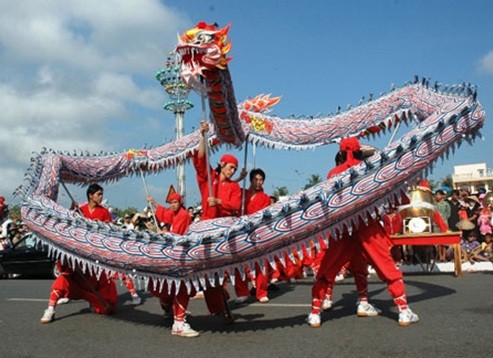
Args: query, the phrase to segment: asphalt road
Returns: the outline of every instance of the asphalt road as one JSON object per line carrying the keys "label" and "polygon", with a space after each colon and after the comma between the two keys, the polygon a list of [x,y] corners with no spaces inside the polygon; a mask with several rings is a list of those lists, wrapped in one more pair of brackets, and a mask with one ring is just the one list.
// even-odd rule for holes
{"label": "asphalt road", "polygon": [[323,324],[319,329],[310,328],[305,322],[309,307],[312,280],[308,278],[294,284],[282,283],[278,285],[279,290],[271,293],[272,300],[267,304],[254,303],[238,306],[230,302],[237,319],[232,325],[221,318],[208,316],[203,300],[191,300],[189,321],[193,328],[202,332],[199,338],[183,338],[170,335],[172,321],[164,319],[157,299],[141,291],[144,301],[141,306],[132,306],[129,294],[118,284],[120,302],[118,311],[112,318],[91,313],[86,302],[78,301],[59,306],[54,323],[42,325],[39,321],[46,306],[51,280],[32,280],[22,279],[0,280],[0,357],[217,357],[389,357],[493,357],[493,273],[465,273],[464,277],[456,278],[452,275],[406,275],[405,280],[411,308],[420,315],[421,321],[408,327],[398,327],[397,312],[383,284],[374,277],[370,279],[370,301],[384,311],[380,317],[358,318],[355,314],[355,293],[352,277],[335,287],[335,308],[322,316]]}

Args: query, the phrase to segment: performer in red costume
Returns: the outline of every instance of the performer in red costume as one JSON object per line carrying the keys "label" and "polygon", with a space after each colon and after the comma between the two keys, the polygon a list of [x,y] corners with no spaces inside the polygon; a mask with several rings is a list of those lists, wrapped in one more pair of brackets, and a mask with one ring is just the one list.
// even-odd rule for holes
{"label": "performer in red costume", "polygon": [[[369,217],[366,225],[360,218],[357,229],[356,227],[350,235],[345,229],[338,241],[333,241],[323,258],[312,291],[312,309],[307,320],[309,325],[315,328],[321,325],[320,311],[328,287],[342,267],[347,263],[355,264],[354,271],[359,272],[355,276],[355,280],[361,300],[363,293],[368,290],[363,288],[363,278],[358,274],[367,270],[366,261],[372,264],[380,279],[386,282],[388,290],[399,310],[399,325],[406,326],[419,321],[419,317],[408,307],[402,273],[397,269],[391,256],[388,236],[378,220]],[[353,137],[341,140],[340,147],[340,152],[346,156],[343,161],[329,172],[328,179],[362,162],[357,157],[360,152],[361,147],[358,139]],[[366,279],[364,285],[368,286]],[[359,276],[362,280],[356,280]]]}
{"label": "performer in red costume", "polygon": [[[115,284],[113,278],[108,278],[104,271],[100,274],[99,278],[89,269],[82,273],[81,267],[70,268],[66,263],[56,262],[61,273],[54,282],[51,289],[48,305],[41,320],[41,323],[49,323],[53,321],[55,316],[55,310],[57,303],[60,298],[76,299],[83,299],[89,302],[94,313],[108,315],[112,314],[116,310],[117,302],[117,293]],[[87,190],[87,195],[88,203],[80,208],[81,211],[86,218],[107,222],[111,222],[111,216],[108,210],[101,205],[103,198],[103,188],[97,184],[91,184]]]}
{"label": "performer in red costume", "polygon": [[[165,284],[161,291],[150,282],[148,288],[149,292],[160,299],[161,306],[167,314],[172,312],[174,321],[171,334],[189,338],[199,336],[199,332],[192,329],[190,325],[186,321],[186,312],[190,299],[190,295],[196,295],[193,288],[189,296],[186,286],[183,281],[177,293],[175,286],[171,288],[170,293],[168,293],[168,283]],[[153,198],[149,196],[148,201],[156,207],[156,218],[160,223],[164,223],[169,228],[169,232],[181,235],[185,234],[191,222],[191,218],[188,212],[183,205],[181,195],[177,193],[169,194],[167,200],[170,205],[169,209],[157,204]]]}
{"label": "performer in red costume", "polygon": [[[265,172],[261,169],[257,168],[252,170],[249,175],[250,185],[245,194],[245,213],[249,215],[263,209],[271,204],[271,199],[264,191],[263,186],[265,179]],[[266,274],[263,274],[260,266],[256,263],[254,280],[256,291],[256,297],[259,302],[266,303],[269,301],[268,294],[268,279],[270,268],[269,263],[265,259],[265,268]],[[246,277],[243,281],[240,274],[236,271],[235,282],[235,290],[237,297],[236,302],[239,303],[245,302],[248,298],[250,294],[248,287],[248,280]]]}
{"label": "performer in red costume", "polygon": [[[198,149],[194,154],[193,159],[193,163],[196,170],[198,184],[201,194],[203,215],[202,213],[202,220],[210,219],[229,216],[237,216],[241,208],[241,189],[238,183],[231,180],[238,167],[238,160],[232,154],[226,154],[221,157],[219,165],[215,170],[207,166],[205,136],[209,130],[209,123],[202,120],[200,130],[203,135],[200,141]],[[215,287],[211,287],[207,284],[204,295],[210,314],[223,314],[227,313],[227,309],[225,305],[229,295],[226,290],[217,283]],[[209,188],[208,176],[209,176],[212,189],[212,193],[210,193]]]}
{"label": "performer in red costume", "polygon": [[[111,215],[108,209],[101,205],[103,198],[103,188],[96,184],[92,184],[89,188],[93,188],[90,190],[99,190],[92,195],[92,201],[90,200],[85,204],[79,207],[79,209],[82,213],[84,217],[93,220],[97,220],[105,222],[111,222],[112,220]],[[141,305],[141,299],[136,290],[132,278],[124,274],[121,274],[121,279],[123,283],[128,290],[131,296],[133,305]],[[112,279],[118,279],[120,276],[119,274],[115,274]]]}

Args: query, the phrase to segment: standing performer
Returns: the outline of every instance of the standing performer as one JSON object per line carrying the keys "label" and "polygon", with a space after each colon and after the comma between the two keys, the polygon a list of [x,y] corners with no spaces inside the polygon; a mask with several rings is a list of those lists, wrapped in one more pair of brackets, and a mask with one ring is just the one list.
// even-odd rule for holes
{"label": "standing performer", "polygon": [[[222,156],[218,167],[214,170],[207,165],[206,140],[206,136],[209,130],[209,123],[202,120],[200,129],[202,134],[198,149],[194,154],[193,159],[193,163],[196,170],[199,189],[201,193],[202,205],[202,220],[210,219],[229,216],[237,216],[241,208],[241,189],[238,183],[231,180],[238,167],[238,161],[236,157],[230,154],[226,154]],[[229,295],[223,287],[219,287],[219,283],[216,283],[216,287],[212,287],[207,284],[204,295],[210,314],[223,314],[227,313],[226,301]],[[212,194],[209,190],[209,178],[212,188]]]}
{"label": "standing performer", "polygon": [[[117,295],[116,286],[112,278],[108,278],[104,270],[99,279],[89,269],[83,273],[79,267],[71,268],[69,266],[58,261],[57,264],[60,274],[53,283],[49,298],[48,307],[44,312],[41,323],[49,323],[53,321],[55,317],[55,309],[60,298],[66,298],[75,300],[79,299],[83,299],[89,302],[94,313],[108,315],[112,314],[116,310],[117,302]],[[81,211],[86,218],[93,220],[97,220],[107,222],[111,222],[111,216],[108,210],[101,205],[103,198],[103,188],[97,184],[91,184],[86,191],[88,203],[80,207]]]}
{"label": "standing performer", "polygon": [[[250,183],[250,187],[246,190],[245,197],[245,212],[249,215],[263,209],[271,204],[271,199],[264,191],[263,186],[265,179],[265,172],[261,169],[252,169],[249,175]],[[257,263],[255,266],[255,279],[256,297],[259,302],[266,303],[269,301],[268,294],[268,277],[270,269],[270,266],[266,259],[265,264],[265,269],[266,273],[265,276]],[[235,278],[235,291],[238,297],[237,302],[244,302],[248,299],[250,292],[248,289],[248,279],[242,280],[240,275],[237,271]]]}
{"label": "standing performer", "polygon": [[[377,220],[369,217],[366,225],[361,218],[351,236],[346,229],[339,240],[332,242],[323,259],[312,290],[312,308],[307,320],[309,325],[315,328],[320,327],[321,323],[320,313],[323,300],[329,283],[334,281],[336,275],[344,264],[362,256],[374,267],[380,279],[386,282],[388,290],[399,310],[399,325],[406,326],[419,321],[419,317],[408,307],[402,272],[396,268],[395,264],[390,254],[389,238],[382,226]],[[360,143],[356,137],[343,139],[340,144],[340,153],[346,156],[341,164],[332,169],[328,174],[328,178],[341,173],[353,166],[362,162],[357,157],[361,148]],[[356,282],[359,294],[364,289]],[[361,266],[363,260],[357,259]]]}
{"label": "standing performer", "polygon": [[[174,321],[171,334],[189,338],[199,336],[199,332],[192,329],[189,323],[186,322],[186,312],[190,298],[185,283],[181,283],[179,291],[176,294],[176,289],[174,286],[168,294],[167,282],[160,292],[153,284],[151,281],[148,287],[149,292],[160,299],[161,306],[167,314],[173,312]],[[150,196],[147,198],[149,202],[156,207],[156,217],[158,221],[163,223],[169,227],[169,232],[181,235],[185,234],[191,222],[191,218],[188,212],[183,205],[181,195],[177,193],[173,193],[166,197],[171,207],[167,208],[157,204],[155,200]],[[191,294],[195,295],[193,288]]]}

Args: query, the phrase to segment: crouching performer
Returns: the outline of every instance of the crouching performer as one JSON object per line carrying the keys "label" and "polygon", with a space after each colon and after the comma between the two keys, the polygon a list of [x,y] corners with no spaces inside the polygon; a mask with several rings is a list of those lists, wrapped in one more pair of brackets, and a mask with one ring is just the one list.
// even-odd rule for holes
{"label": "crouching performer", "polygon": [[[110,315],[114,313],[116,309],[118,299],[116,287],[113,278],[108,278],[104,270],[99,276],[88,268],[84,273],[80,267],[71,268],[66,264],[62,264],[59,260],[57,264],[60,274],[53,283],[50,293],[48,307],[45,311],[40,323],[49,323],[53,321],[55,317],[55,310],[58,300],[62,298],[73,300],[83,299],[89,302],[93,312],[99,314]],[[108,210],[101,205],[103,198],[103,188],[97,184],[92,184],[88,188],[86,192],[88,203],[80,207],[80,211],[87,219],[111,222],[111,216]]]}
{"label": "crouching performer", "polygon": [[113,278],[108,278],[104,272],[97,278],[95,274],[87,272],[83,273],[80,268],[72,269],[65,264],[57,263],[60,274],[54,282],[52,286],[49,298],[48,307],[45,311],[40,323],[49,323],[54,320],[57,303],[60,298],[67,298],[71,300],[76,300],[83,299],[89,302],[92,310],[95,314],[111,315],[116,311],[117,301],[117,293],[115,284]]}

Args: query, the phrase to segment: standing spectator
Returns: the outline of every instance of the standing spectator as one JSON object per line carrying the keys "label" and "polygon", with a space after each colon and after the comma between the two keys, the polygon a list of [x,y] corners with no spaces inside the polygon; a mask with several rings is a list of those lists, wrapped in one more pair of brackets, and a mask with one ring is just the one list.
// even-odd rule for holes
{"label": "standing spectator", "polygon": [[[476,226],[472,230],[476,239],[480,239],[480,234],[479,227],[477,223],[480,213],[481,208],[481,204],[478,198],[474,195],[470,195],[464,199],[465,203],[466,203],[465,208],[465,212],[467,216],[467,220],[474,224]],[[466,238],[470,234],[467,232],[463,233],[463,237]]]}
{"label": "standing spectator", "polygon": [[[434,197],[436,202],[435,205],[439,213],[445,222],[448,223],[451,215],[451,208],[450,204],[446,201],[446,195],[444,191],[439,189],[435,191]],[[437,245],[438,254],[438,258],[439,262],[446,262],[446,251],[449,246],[443,245]],[[434,231],[435,233],[435,228]]]}
{"label": "standing spectator", "polygon": [[448,223],[449,227],[452,231],[456,231],[458,230],[457,225],[460,220],[459,216],[459,212],[461,207],[461,204],[459,200],[460,195],[458,190],[452,190],[451,195],[448,201],[448,203],[450,206],[450,215],[448,219]]}
{"label": "standing spectator", "polygon": [[127,230],[133,230],[135,229],[135,225],[132,221],[133,214],[132,216],[130,213],[128,213],[124,215],[124,218],[122,227]]}
{"label": "standing spectator", "polygon": [[195,216],[195,211],[193,207],[191,206],[187,208],[187,211],[191,219],[191,222],[194,222]]}

